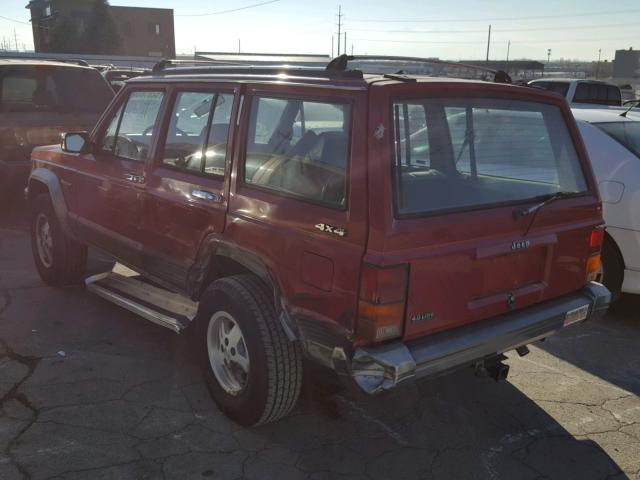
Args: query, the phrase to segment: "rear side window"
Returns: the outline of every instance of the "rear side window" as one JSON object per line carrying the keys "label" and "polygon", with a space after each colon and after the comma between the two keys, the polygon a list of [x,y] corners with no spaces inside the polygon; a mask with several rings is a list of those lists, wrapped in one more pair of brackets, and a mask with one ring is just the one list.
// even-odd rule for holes
{"label": "rear side window", "polygon": [[344,208],[346,200],[346,177],[348,158],[350,114],[350,105],[338,103],[322,102],[293,99],[282,99],[255,97],[253,102],[244,169],[244,179],[246,183],[323,204],[335,208]]}
{"label": "rear side window", "polygon": [[562,96],[566,96],[569,88],[569,83],[565,82],[536,82],[531,85],[536,87],[545,89],[552,92],[556,93]]}
{"label": "rear side window", "polygon": [[0,110],[7,112],[46,112],[69,113],[101,113],[107,106],[114,95],[112,90],[98,72],[92,69],[39,65],[22,67],[5,67],[0,70]]}
{"label": "rear side window", "polygon": [[145,161],[148,156],[152,143],[158,115],[164,94],[156,91],[135,91],[130,94],[123,109],[118,109],[104,135],[101,144],[101,150],[112,153],[120,157],[136,161]]}
{"label": "rear side window", "polygon": [[613,122],[609,123],[595,123],[594,125],[602,130],[640,158],[640,122]]}
{"label": "rear side window", "polygon": [[493,99],[472,99],[451,98],[434,100],[413,100],[394,103],[395,142],[394,147],[394,166],[396,189],[396,208],[400,215],[428,214],[448,210],[476,208],[486,206],[521,202],[539,196],[560,192],[580,194],[586,191],[586,184],[573,143],[559,107],[528,102]]}
{"label": "rear side window", "polygon": [[224,175],[227,145],[227,140],[233,102],[233,95],[210,92],[179,92],[176,97],[164,148],[163,163],[170,166],[199,173]]}

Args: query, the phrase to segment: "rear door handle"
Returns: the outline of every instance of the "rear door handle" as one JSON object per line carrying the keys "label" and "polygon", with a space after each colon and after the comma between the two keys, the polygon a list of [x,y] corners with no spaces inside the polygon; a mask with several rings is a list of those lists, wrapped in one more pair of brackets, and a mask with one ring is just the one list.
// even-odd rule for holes
{"label": "rear door handle", "polygon": [[212,202],[221,203],[224,201],[224,196],[222,195],[207,191],[201,190],[192,190],[192,196],[199,199]]}
{"label": "rear door handle", "polygon": [[140,184],[144,183],[145,179],[145,177],[131,174],[124,174],[123,177],[127,181]]}

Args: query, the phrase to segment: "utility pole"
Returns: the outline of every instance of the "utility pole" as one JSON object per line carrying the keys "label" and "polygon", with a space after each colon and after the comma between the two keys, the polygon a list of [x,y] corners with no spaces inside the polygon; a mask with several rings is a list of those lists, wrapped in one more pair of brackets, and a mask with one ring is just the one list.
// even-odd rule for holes
{"label": "utility pole", "polygon": [[490,43],[491,39],[491,25],[489,25],[488,34],[487,46],[486,59],[487,63],[489,60]]}
{"label": "utility pole", "polygon": [[596,81],[599,77],[599,74],[601,58],[601,49],[598,50],[599,53],[597,65],[596,70],[596,77],[595,75]]}
{"label": "utility pole", "polygon": [[341,13],[341,5],[339,5],[338,20],[338,25],[337,23],[338,28],[338,32],[337,33],[338,37],[337,52],[337,56],[340,56],[341,44],[341,37],[342,19],[343,15]]}
{"label": "utility pole", "polygon": [[331,44],[331,58],[335,58],[334,53],[334,45],[335,37],[336,36],[332,35]]}
{"label": "utility pole", "polygon": [[509,62],[510,46],[510,39],[508,42],[507,54],[506,56],[506,60],[507,64]]}
{"label": "utility pole", "polygon": [[351,49],[351,54],[353,57],[354,51],[354,46],[352,42]]}
{"label": "utility pole", "polygon": [[344,52],[346,55],[347,49],[347,33],[345,30],[344,35]]}
{"label": "utility pole", "polygon": [[238,42],[238,52],[240,55],[241,51],[241,40],[239,37]]}
{"label": "utility pole", "polygon": [[16,52],[19,51],[18,46],[17,34],[15,28],[14,30],[14,34],[15,48]]}

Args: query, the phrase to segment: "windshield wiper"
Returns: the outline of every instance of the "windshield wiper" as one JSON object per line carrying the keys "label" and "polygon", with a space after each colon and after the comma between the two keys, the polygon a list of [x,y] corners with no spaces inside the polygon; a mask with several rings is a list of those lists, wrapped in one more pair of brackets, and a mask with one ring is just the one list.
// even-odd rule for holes
{"label": "windshield wiper", "polygon": [[535,197],[532,199],[540,202],[530,207],[514,210],[513,215],[514,219],[527,216],[537,211],[548,204],[556,200],[569,197],[575,195],[576,192],[570,192],[561,191],[549,194],[541,195]]}

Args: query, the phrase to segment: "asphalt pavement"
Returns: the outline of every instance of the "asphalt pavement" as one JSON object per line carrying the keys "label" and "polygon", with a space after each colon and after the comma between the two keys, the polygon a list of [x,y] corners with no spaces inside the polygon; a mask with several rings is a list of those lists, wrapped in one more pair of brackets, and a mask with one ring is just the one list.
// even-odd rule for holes
{"label": "asphalt pavement", "polygon": [[[627,296],[602,320],[579,325],[536,345],[526,357],[509,354],[509,381],[497,383],[465,371],[407,386],[377,398],[320,388],[309,378],[294,414],[278,423],[251,429],[241,428],[225,418],[209,398],[188,339],[139,318],[78,287],[52,288],[42,285],[33,266],[24,205],[19,203],[0,207],[0,479],[98,479],[276,479],[280,480],[379,479],[640,479],[640,297]],[[107,258],[92,254],[90,268],[95,271],[109,267]]]}

